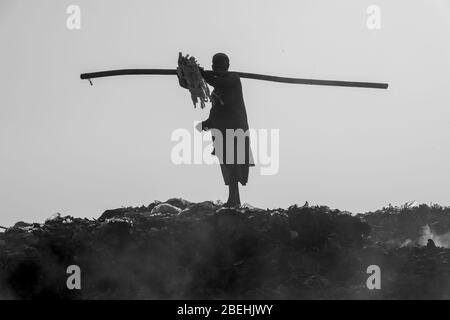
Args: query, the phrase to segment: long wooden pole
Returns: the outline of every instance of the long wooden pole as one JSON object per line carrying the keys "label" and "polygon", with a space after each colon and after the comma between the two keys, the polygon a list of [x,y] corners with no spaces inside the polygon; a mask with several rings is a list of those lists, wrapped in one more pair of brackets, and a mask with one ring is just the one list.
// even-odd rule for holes
{"label": "long wooden pole", "polygon": [[[326,80],[306,79],[282,77],[258,74],[251,73],[237,72],[241,78],[245,78],[268,81],[294,84],[315,85],[330,86],[353,87],[364,88],[387,89],[389,85],[386,83],[358,82],[348,81]],[[80,75],[80,78],[90,80],[96,78],[125,75],[176,75],[176,69],[121,69],[119,70],[113,70],[89,73],[84,73]],[[205,71],[209,73],[214,71]]]}

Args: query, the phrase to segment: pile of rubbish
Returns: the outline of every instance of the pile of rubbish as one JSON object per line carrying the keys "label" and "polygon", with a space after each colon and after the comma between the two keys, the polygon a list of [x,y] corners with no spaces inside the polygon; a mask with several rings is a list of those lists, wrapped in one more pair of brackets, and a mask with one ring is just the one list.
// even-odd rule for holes
{"label": "pile of rubbish", "polygon": [[[373,231],[372,222],[384,225],[382,217],[390,218],[391,213],[374,213],[356,216],[323,206],[292,206],[286,209],[259,209],[248,205],[238,209],[223,208],[220,202],[193,203],[179,198],[173,198],[163,202],[156,201],[147,206],[122,208],[106,211],[97,219],[85,219],[56,215],[42,224],[19,222],[0,234],[0,299],[385,299],[450,298],[450,250],[436,245],[388,246],[383,238],[387,234]],[[369,290],[366,285],[367,269],[372,264],[381,268],[382,286],[380,290]],[[81,290],[67,288],[67,267],[77,265],[81,271]],[[393,230],[395,239],[403,239],[407,235],[397,236]],[[424,221],[430,225],[437,226],[430,221]]]}
{"label": "pile of rubbish", "polygon": [[426,245],[429,239],[434,241],[438,246],[450,248],[450,208],[440,206],[435,204],[429,205],[413,205],[413,203],[408,203],[399,207],[389,206],[377,211],[358,215],[358,217],[367,222],[372,227],[371,238],[375,241],[395,247],[399,246]]}

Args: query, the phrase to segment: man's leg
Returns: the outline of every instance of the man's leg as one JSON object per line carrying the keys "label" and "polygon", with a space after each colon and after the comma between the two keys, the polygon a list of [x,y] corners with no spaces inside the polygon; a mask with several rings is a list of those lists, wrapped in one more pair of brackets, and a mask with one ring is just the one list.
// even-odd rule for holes
{"label": "man's leg", "polygon": [[240,207],[241,204],[239,192],[239,184],[237,181],[234,188],[235,188],[235,190],[234,205],[238,207]]}
{"label": "man's leg", "polygon": [[240,168],[236,166],[228,165],[221,164],[221,168],[223,177],[226,184],[228,184],[229,192],[228,200],[223,206],[232,207],[239,207],[241,203],[240,204],[239,185],[239,178],[240,174],[239,170]]}
{"label": "man's leg", "polygon": [[231,206],[231,203],[232,205],[234,195],[233,194],[234,190],[233,189],[232,184],[230,184],[228,185],[229,193],[228,198],[226,204],[225,202],[225,206]]}
{"label": "man's leg", "polygon": [[229,195],[227,203],[225,204],[226,206],[235,207],[240,206],[240,202],[239,189],[238,182],[233,182],[235,181],[229,183]]}

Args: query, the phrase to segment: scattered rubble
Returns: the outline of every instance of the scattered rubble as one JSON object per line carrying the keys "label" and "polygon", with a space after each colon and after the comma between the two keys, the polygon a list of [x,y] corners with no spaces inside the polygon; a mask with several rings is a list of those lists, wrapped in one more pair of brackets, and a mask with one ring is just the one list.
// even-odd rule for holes
{"label": "scattered rubble", "polygon": [[369,224],[372,228],[371,236],[374,241],[385,243],[390,242],[393,246],[410,243],[417,245],[426,245],[429,238],[433,238],[434,241],[444,247],[450,247],[450,208],[437,205],[427,205],[423,204],[419,205],[405,204],[405,206],[397,207],[390,206],[374,212],[358,215],[358,217]]}
{"label": "scattered rubble", "polygon": [[[450,230],[450,209],[434,206],[417,206],[398,209],[390,207],[376,212],[356,216],[323,206],[292,206],[287,209],[266,210],[245,205],[238,209],[223,208],[220,202],[209,201],[194,203],[178,198],[173,198],[163,202],[155,201],[147,206],[122,208],[106,211],[97,219],[85,219],[56,215],[41,224],[20,222],[0,233],[0,297],[14,299],[251,299],[450,299],[450,249],[444,248],[431,238],[422,245],[424,226],[428,225],[431,231],[442,235]],[[66,285],[66,267],[77,264],[82,270],[82,290],[67,290]],[[382,273],[382,290],[367,290],[367,267],[374,264],[380,266]]]}

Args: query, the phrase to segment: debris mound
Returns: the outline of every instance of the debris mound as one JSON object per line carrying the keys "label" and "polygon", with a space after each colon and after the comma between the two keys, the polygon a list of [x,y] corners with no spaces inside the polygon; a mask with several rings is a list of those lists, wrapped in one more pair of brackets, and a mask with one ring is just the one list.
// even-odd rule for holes
{"label": "debris mound", "polygon": [[423,204],[414,206],[411,202],[404,205],[397,207],[390,205],[374,212],[358,215],[362,220],[367,222],[372,228],[371,236],[373,240],[382,243],[393,246],[406,245],[426,245],[428,240],[431,239],[439,246],[450,248],[450,208],[441,206],[436,204],[429,205]]}
{"label": "debris mound", "polygon": [[[382,217],[391,220],[390,213],[380,213],[355,216],[323,206],[292,206],[286,209],[261,209],[247,205],[237,209],[224,208],[220,202],[205,201],[195,204],[175,197],[164,202],[155,201],[146,206],[121,208],[106,211],[97,219],[85,219],[56,215],[42,224],[19,222],[0,234],[0,298],[5,299],[409,299],[450,299],[450,250],[437,245],[386,246],[387,235],[372,226],[373,219],[379,224],[387,225]],[[379,265],[382,271],[382,290],[370,290],[366,287],[367,269],[371,265]],[[66,285],[67,268],[72,265],[78,265],[82,271],[81,290],[69,290]],[[396,234],[392,230],[394,239],[404,239]],[[443,229],[445,219],[438,223]],[[427,212],[435,210],[421,208]],[[399,214],[410,214],[399,210]]]}

